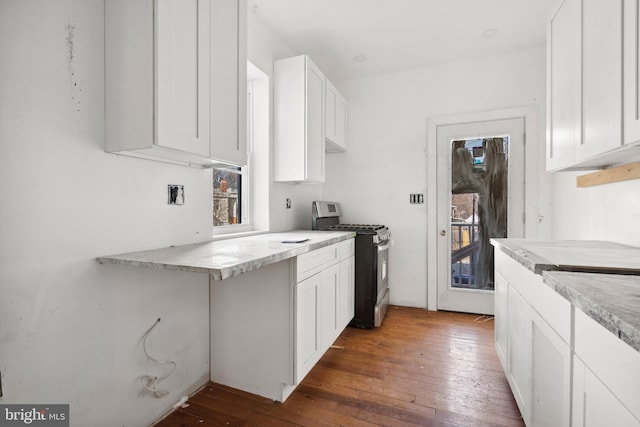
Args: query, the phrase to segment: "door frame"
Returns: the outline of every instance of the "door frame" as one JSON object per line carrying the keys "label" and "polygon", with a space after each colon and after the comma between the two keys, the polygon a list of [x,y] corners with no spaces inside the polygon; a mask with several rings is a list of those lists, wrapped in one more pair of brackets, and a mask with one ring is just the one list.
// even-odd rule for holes
{"label": "door frame", "polygon": [[523,118],[496,120],[439,126],[437,132],[438,179],[437,226],[440,233],[437,244],[438,292],[437,309],[494,315],[494,290],[478,290],[452,286],[451,279],[451,205],[451,179],[453,171],[452,156],[452,141],[493,137],[509,136],[507,183],[508,193],[508,206],[507,213],[508,237],[522,238],[524,234],[524,201],[527,193],[524,187],[525,163],[525,131]]}
{"label": "door frame", "polygon": [[[526,168],[524,175],[526,195],[537,195],[537,181],[535,177],[538,170],[537,163],[538,159],[536,147],[538,143],[537,118],[537,106],[529,106],[483,112],[476,112],[434,117],[428,118],[427,149],[427,202],[429,207],[427,214],[427,296],[426,306],[428,310],[437,310],[437,298],[438,290],[437,286],[438,270],[437,256],[438,228],[437,208],[438,204],[437,195],[438,191],[437,170],[437,137],[438,127],[459,124],[520,118],[524,120],[525,140],[524,152]],[[536,203],[533,197],[525,197],[524,208],[524,237],[535,235],[535,222],[527,219],[535,210]]]}

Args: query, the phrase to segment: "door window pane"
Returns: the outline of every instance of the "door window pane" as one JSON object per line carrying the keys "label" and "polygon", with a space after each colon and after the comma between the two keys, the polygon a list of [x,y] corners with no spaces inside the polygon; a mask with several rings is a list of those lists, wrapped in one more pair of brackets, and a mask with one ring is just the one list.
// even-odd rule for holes
{"label": "door window pane", "polygon": [[494,264],[493,247],[488,240],[507,236],[508,168],[508,136],[452,141],[452,158],[451,235],[451,287],[487,290],[494,290]]}

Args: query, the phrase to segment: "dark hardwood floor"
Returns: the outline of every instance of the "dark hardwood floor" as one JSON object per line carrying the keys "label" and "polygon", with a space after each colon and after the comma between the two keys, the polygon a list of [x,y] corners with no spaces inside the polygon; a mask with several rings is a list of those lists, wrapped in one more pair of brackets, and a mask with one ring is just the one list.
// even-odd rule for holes
{"label": "dark hardwood floor", "polygon": [[160,427],[195,426],[472,426],[524,426],[522,420],[495,352],[493,342],[493,320],[471,315],[391,306],[382,327],[372,330],[347,328],[287,400],[279,403],[211,382],[187,402],[188,406],[174,412],[155,426]]}

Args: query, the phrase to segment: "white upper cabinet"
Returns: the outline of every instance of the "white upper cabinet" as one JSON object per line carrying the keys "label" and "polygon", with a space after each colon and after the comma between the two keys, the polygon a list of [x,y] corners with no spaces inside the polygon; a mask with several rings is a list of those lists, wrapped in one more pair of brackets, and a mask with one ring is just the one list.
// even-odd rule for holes
{"label": "white upper cabinet", "polygon": [[106,151],[110,152],[192,166],[207,167],[218,161],[237,164],[245,164],[246,128],[246,102],[244,92],[246,88],[246,0],[107,0],[105,6]]}
{"label": "white upper cabinet", "polygon": [[156,142],[159,146],[196,154],[207,158],[210,153],[209,96],[210,28],[210,3],[206,0],[159,0],[155,11],[156,29],[156,74],[157,84],[155,90],[156,97],[157,129]]}
{"label": "white upper cabinet", "polygon": [[638,104],[638,37],[637,0],[565,0],[550,21],[548,45],[548,74],[547,171],[602,168],[640,159],[640,116]]}
{"label": "white upper cabinet", "polygon": [[326,86],[325,93],[325,132],[326,146],[325,150],[328,152],[342,152],[347,150],[347,121],[348,107],[346,99],[340,93],[330,81],[326,78],[325,82]]}
{"label": "white upper cabinet", "polygon": [[576,161],[580,162],[621,146],[622,140],[622,0],[582,0],[583,28],[582,41],[582,139],[576,150]]}
{"label": "white upper cabinet", "polygon": [[303,182],[320,183],[324,182],[325,140],[324,114],[325,76],[306,54],[299,56],[275,61],[274,66],[274,180],[284,182]]}
{"label": "white upper cabinet", "polygon": [[640,50],[640,32],[638,27],[640,19],[639,0],[625,0],[623,4],[624,18],[623,24],[624,36],[623,44],[624,48],[623,55],[623,59],[624,68],[623,72],[624,80],[623,102],[624,114],[623,121],[624,127],[623,132],[624,140],[624,144],[630,144],[636,141],[640,141],[640,60],[639,56]]}
{"label": "white upper cabinet", "polygon": [[247,116],[247,4],[246,0],[213,0],[212,7],[212,50],[214,54],[211,64],[211,76],[212,134],[211,157],[216,160],[239,165],[246,164],[247,154],[246,150]]}
{"label": "white upper cabinet", "polygon": [[580,0],[565,0],[562,6],[552,18],[548,27],[548,41],[547,54],[548,80],[547,137],[547,170],[554,170],[571,165],[574,161],[574,147],[580,142],[580,92],[581,88],[580,55]]}

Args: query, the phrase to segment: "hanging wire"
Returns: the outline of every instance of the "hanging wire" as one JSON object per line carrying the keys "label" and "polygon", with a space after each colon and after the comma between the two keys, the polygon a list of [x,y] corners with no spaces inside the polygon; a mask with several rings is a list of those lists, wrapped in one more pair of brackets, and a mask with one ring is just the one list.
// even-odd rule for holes
{"label": "hanging wire", "polygon": [[147,391],[157,398],[163,397],[169,394],[169,390],[159,390],[156,388],[158,384],[170,376],[176,368],[176,362],[171,360],[162,360],[152,357],[149,353],[146,346],[146,341],[148,336],[161,320],[161,318],[158,318],[151,327],[147,330],[143,336],[142,342],[143,350],[147,358],[153,362],[160,365],[171,365],[171,368],[163,375],[161,377],[148,375],[143,376],[141,380],[144,388]]}

